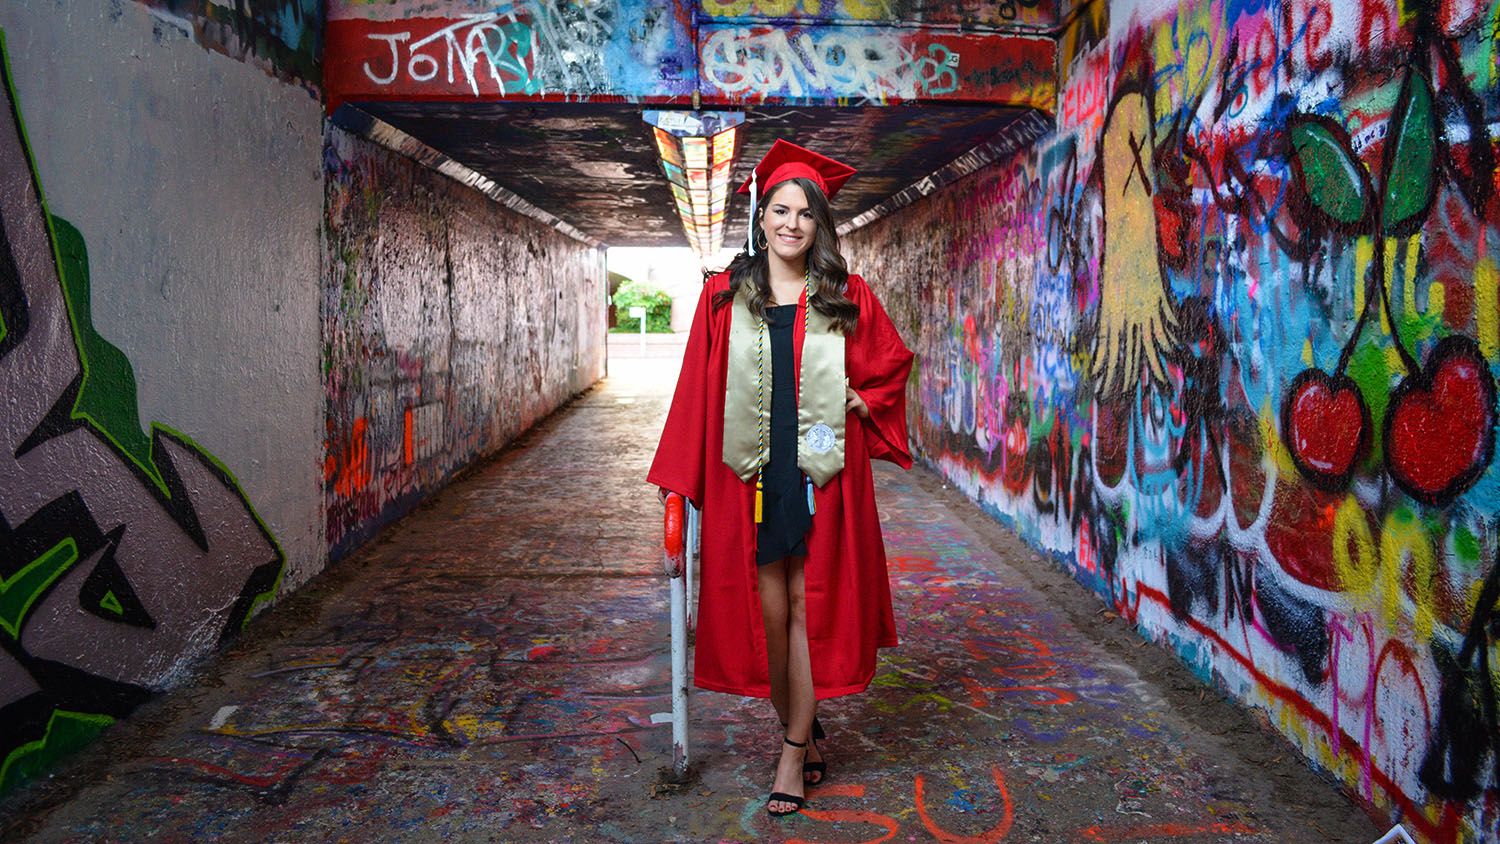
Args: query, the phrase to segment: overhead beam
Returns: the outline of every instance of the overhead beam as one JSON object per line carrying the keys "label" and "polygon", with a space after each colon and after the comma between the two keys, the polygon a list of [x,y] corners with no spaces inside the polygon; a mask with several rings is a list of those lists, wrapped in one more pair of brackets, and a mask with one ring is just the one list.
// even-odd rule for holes
{"label": "overhead beam", "polygon": [[701,99],[717,104],[826,105],[952,102],[1031,107],[1051,111],[1055,100],[1055,42],[1048,37],[1002,33],[966,33],[922,27],[761,25],[711,25],[700,28],[697,61]]}
{"label": "overhead beam", "polygon": [[1057,27],[1059,9],[1057,0],[871,0],[704,0],[696,5],[700,19],[718,23],[776,20],[804,24],[815,23],[838,24],[880,24],[891,25],[907,23],[968,30],[1051,30]]}
{"label": "overhead beam", "polygon": [[[1055,40],[1030,27],[974,29],[979,25],[933,12],[935,22],[858,21],[847,14],[890,6],[846,0],[772,22],[752,17],[755,11],[800,10],[804,4],[775,0],[666,0],[604,0],[590,5],[521,0],[496,10],[457,0],[379,4],[330,0],[323,75],[331,110],[346,102],[415,101],[603,101],[672,106],[835,105],[941,102],[1027,107],[1052,112],[1055,101]],[[1025,9],[1038,19],[1041,1],[979,4],[980,12]]]}

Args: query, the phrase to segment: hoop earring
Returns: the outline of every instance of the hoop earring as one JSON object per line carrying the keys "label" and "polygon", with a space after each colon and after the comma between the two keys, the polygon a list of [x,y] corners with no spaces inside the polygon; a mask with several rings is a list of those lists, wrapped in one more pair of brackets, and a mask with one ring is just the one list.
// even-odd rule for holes
{"label": "hoop earring", "polygon": [[763,251],[768,248],[768,240],[763,229],[757,226],[755,236],[755,247]]}

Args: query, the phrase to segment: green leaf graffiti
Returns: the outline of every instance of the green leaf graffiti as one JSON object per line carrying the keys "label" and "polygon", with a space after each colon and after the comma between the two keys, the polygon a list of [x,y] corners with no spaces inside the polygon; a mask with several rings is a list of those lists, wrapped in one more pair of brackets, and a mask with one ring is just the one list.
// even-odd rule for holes
{"label": "green leaf graffiti", "polygon": [[59,274],[72,324],[84,376],[72,411],[75,417],[89,419],[106,436],[120,446],[159,486],[163,483],[151,454],[151,442],[139,421],[136,381],[131,363],[124,353],[98,333],[92,322],[91,287],[86,242],[78,229],[60,217],[49,215],[59,259]]}
{"label": "green leaf graffiti", "polygon": [[78,549],[73,539],[63,540],[12,575],[9,579],[0,579],[0,629],[5,630],[13,638],[19,638],[21,625],[35,603],[53,582],[57,580],[78,558]]}
{"label": "green leaf graffiti", "polygon": [[1391,121],[1391,133],[1387,141],[1392,147],[1386,156],[1383,177],[1384,193],[1381,216],[1382,227],[1387,234],[1393,234],[1405,223],[1419,217],[1429,206],[1436,187],[1435,169],[1436,131],[1432,92],[1426,77],[1414,69],[1408,69]]}
{"label": "green leaf graffiti", "polygon": [[1329,122],[1314,118],[1293,123],[1289,130],[1297,169],[1301,175],[1306,192],[1315,207],[1335,223],[1344,226],[1354,226],[1364,220],[1368,210],[1367,178],[1362,167],[1348,151],[1349,145],[1343,137],[1343,131]]}
{"label": "green leaf graffiti", "polygon": [[107,727],[114,723],[115,719],[106,715],[71,711],[58,709],[51,714],[43,738],[19,746],[7,755],[0,767],[0,793],[4,793],[19,784],[33,779],[53,766],[60,759],[85,746]]}

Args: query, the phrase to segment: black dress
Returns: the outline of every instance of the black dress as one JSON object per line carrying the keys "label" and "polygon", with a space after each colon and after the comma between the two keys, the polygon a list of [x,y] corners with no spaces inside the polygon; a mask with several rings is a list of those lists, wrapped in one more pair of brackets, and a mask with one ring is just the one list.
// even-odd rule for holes
{"label": "black dress", "polygon": [[797,464],[798,419],[796,394],[798,374],[793,359],[793,332],[797,311],[797,305],[768,307],[767,323],[769,328],[773,386],[771,400],[769,461],[763,468],[763,521],[758,527],[757,564],[764,565],[789,556],[806,556],[806,537],[811,521],[804,476]]}

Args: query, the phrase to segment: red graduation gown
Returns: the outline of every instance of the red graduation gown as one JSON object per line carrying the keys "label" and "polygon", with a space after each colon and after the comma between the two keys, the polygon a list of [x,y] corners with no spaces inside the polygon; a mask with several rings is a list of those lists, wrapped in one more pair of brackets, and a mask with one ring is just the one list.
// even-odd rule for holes
{"label": "red graduation gown", "polygon": [[[822,699],[864,691],[874,675],[877,648],[897,645],[884,548],[875,499],[870,459],[879,458],[910,468],[904,390],[914,358],[869,287],[859,276],[850,275],[845,295],[859,307],[858,327],[846,340],[846,376],[871,410],[868,420],[851,413],[846,418],[845,467],[814,495],[815,507],[804,568],[810,657],[816,697]],[[722,460],[723,412],[731,306],[711,307],[714,294],[729,287],[727,271],[705,283],[692,326],[676,391],[648,479],[649,483],[683,495],[703,508],[695,684],[706,690],[769,698],[768,666],[755,563],[754,480],[742,482]],[[798,372],[804,331],[805,293],[798,307],[793,339]]]}

